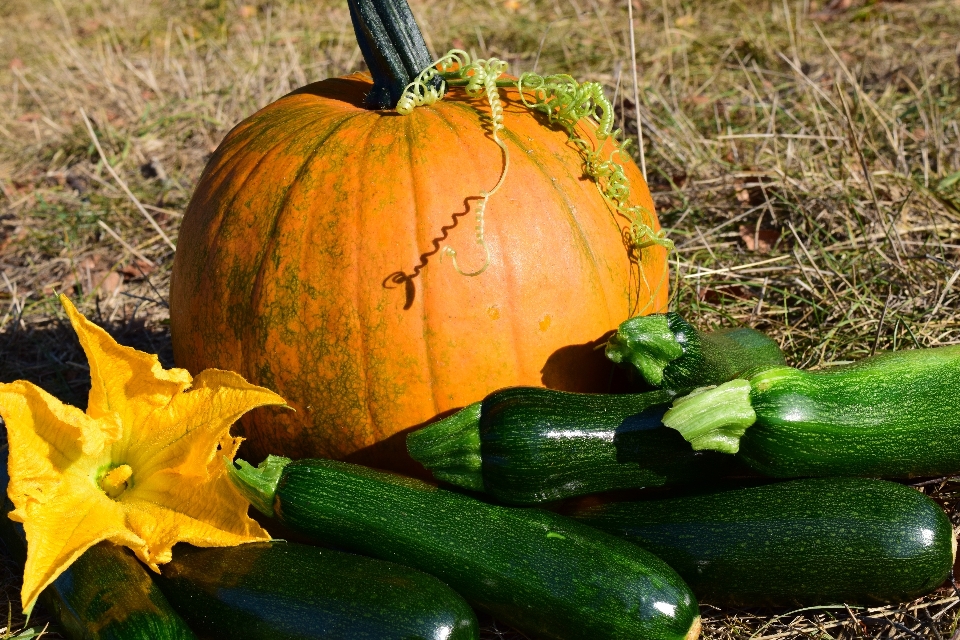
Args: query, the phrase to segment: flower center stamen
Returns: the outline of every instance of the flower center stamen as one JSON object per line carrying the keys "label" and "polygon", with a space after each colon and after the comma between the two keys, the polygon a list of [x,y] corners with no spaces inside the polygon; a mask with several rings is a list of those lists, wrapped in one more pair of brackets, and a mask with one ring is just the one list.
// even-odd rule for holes
{"label": "flower center stamen", "polygon": [[128,486],[128,482],[132,475],[132,469],[129,465],[123,464],[108,471],[100,480],[100,488],[112,499],[117,499],[124,491]]}

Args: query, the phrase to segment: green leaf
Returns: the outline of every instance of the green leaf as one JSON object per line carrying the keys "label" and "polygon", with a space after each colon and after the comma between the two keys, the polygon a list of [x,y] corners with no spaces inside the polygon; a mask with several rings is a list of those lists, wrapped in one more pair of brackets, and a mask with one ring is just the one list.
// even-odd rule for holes
{"label": "green leaf", "polygon": [[939,183],[936,189],[941,192],[945,192],[954,188],[960,183],[960,170],[943,178]]}

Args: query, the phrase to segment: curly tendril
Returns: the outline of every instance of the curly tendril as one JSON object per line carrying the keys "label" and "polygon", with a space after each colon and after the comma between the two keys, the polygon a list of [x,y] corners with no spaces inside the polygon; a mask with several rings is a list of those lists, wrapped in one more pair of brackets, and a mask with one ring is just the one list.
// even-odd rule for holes
{"label": "curly tendril", "polygon": [[[653,214],[641,205],[627,206],[631,187],[622,166],[616,159],[617,154],[627,154],[628,141],[616,143],[621,131],[613,129],[614,111],[600,84],[595,82],[579,83],[569,75],[560,74],[543,77],[533,73],[523,73],[516,83],[521,99],[526,106],[547,116],[549,122],[558,124],[566,129],[570,138],[584,156],[586,173],[594,179],[602,196],[630,223],[626,237],[632,250],[639,250],[656,245],[672,250],[673,244],[663,231],[655,232],[650,225]],[[600,147],[608,138],[612,138],[617,148],[606,158],[591,143],[577,135],[576,126],[584,118],[593,118],[597,122],[596,139]]]}
{"label": "curly tendril", "polygon": [[[483,91],[491,108],[491,135],[501,149],[504,160],[501,175],[493,189],[481,192],[476,217],[476,241],[485,251],[485,262],[478,270],[463,272],[457,264],[455,249],[444,247],[442,255],[451,255],[456,270],[463,275],[474,276],[483,272],[489,264],[489,252],[484,237],[484,214],[489,198],[497,192],[504,182],[509,165],[509,150],[499,135],[503,127],[503,108],[498,91],[498,86],[516,86],[524,106],[546,116],[549,122],[566,128],[570,140],[579,150],[585,161],[585,173],[593,178],[602,196],[628,224],[623,230],[624,240],[633,255],[650,246],[661,246],[669,252],[674,246],[663,230],[653,231],[654,215],[643,205],[629,205],[630,183],[616,156],[627,153],[628,141],[619,142],[620,130],[613,130],[614,110],[598,82],[580,83],[567,74],[541,76],[534,73],[524,73],[515,81],[499,81],[500,76],[506,71],[507,63],[496,58],[472,60],[467,52],[455,48],[424,70],[404,90],[396,110],[405,116],[418,107],[433,104],[443,96],[447,86],[463,86],[469,96],[477,96]],[[591,117],[596,123],[596,146],[576,133],[576,128],[580,121]],[[615,147],[606,158],[600,150],[607,139],[613,139]],[[438,87],[429,85],[438,75],[441,80]]]}
{"label": "curly tendril", "polygon": [[[449,254],[456,272],[466,276],[480,275],[489,265],[490,256],[484,233],[485,210],[490,197],[500,189],[505,180],[509,166],[509,150],[499,135],[503,128],[503,106],[499,95],[497,81],[507,69],[507,62],[493,58],[486,60],[480,59],[473,61],[467,52],[455,49],[450,51],[433,65],[422,71],[415,80],[405,87],[396,109],[400,114],[407,115],[416,107],[433,104],[441,98],[448,84],[465,87],[466,94],[473,97],[484,93],[490,107],[491,131],[494,142],[500,147],[503,157],[503,167],[498,181],[490,191],[481,191],[476,213],[475,231],[476,243],[482,247],[485,256],[483,264],[477,270],[466,272],[458,264],[456,250],[449,246],[442,248],[441,258]],[[441,80],[439,88],[430,87],[428,83],[439,76]]]}
{"label": "curly tendril", "polygon": [[[396,111],[402,115],[408,115],[417,107],[431,105],[441,99],[446,90],[446,74],[450,73],[457,69],[461,69],[470,62],[470,57],[467,52],[457,49],[453,49],[418,74],[417,78],[406,86],[403,91],[396,107]],[[439,76],[441,81],[438,86],[431,86],[431,81]]]}

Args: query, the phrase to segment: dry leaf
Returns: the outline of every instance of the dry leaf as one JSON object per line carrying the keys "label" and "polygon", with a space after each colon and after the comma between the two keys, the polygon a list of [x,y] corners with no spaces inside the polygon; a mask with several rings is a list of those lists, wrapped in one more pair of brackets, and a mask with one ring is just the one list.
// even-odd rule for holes
{"label": "dry leaf", "polygon": [[140,259],[136,259],[120,268],[119,271],[128,281],[132,280],[141,279],[149,275],[156,269],[155,265]]}
{"label": "dry leaf", "polygon": [[700,94],[689,96],[684,101],[696,107],[705,107],[711,104],[712,100],[707,96]]}
{"label": "dry leaf", "polygon": [[103,280],[100,284],[100,289],[106,293],[112,295],[122,289],[122,285],[124,280],[122,275],[116,272],[110,272]]}
{"label": "dry leaf", "polygon": [[154,137],[146,137],[141,140],[142,150],[145,154],[152,154],[161,150],[165,145],[164,141]]}
{"label": "dry leaf", "polygon": [[80,35],[83,36],[92,34],[99,30],[102,25],[100,21],[95,19],[89,18],[91,19],[84,20],[80,25],[78,30]]}
{"label": "dry leaf", "polygon": [[755,294],[745,287],[738,285],[727,285],[713,288],[711,287],[705,287],[700,289],[697,294],[699,300],[711,304],[721,304],[725,298],[730,298],[738,300],[749,300],[757,298]]}
{"label": "dry leaf", "polygon": [[779,239],[781,234],[779,229],[762,228],[758,231],[755,227],[751,227],[744,225],[740,225],[738,233],[749,251],[756,251],[760,253],[769,253],[776,244]]}

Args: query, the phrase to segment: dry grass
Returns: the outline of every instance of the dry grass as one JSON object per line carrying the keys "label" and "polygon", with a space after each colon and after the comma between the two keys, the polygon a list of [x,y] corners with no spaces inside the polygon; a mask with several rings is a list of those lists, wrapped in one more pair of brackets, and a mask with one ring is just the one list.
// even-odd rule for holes
{"label": "dry grass", "polygon": [[[837,0],[819,8],[813,0],[635,2],[641,105],[649,176],[662,221],[676,241],[674,305],[704,327],[744,323],[775,335],[796,366],[823,367],[893,348],[960,342],[960,3],[956,0],[862,3]],[[84,359],[50,294],[63,289],[78,298],[82,310],[108,326],[121,341],[157,353],[171,365],[165,299],[180,216],[206,159],[229,128],[249,113],[302,84],[361,67],[344,1],[276,0],[247,5],[231,1],[54,0],[50,3],[7,0],[0,7],[0,381],[25,378],[82,407],[88,383]],[[422,0],[412,3],[435,54],[456,46],[510,61],[514,70],[564,71],[606,84],[628,134],[636,135],[626,16],[623,0]],[[825,608],[799,613],[704,608],[706,638],[949,638],[956,631],[960,599],[946,589],[909,605],[872,609]],[[955,482],[946,481],[925,486],[953,512]],[[487,638],[517,638],[488,626]],[[8,598],[16,591],[11,581],[2,579]]]}

